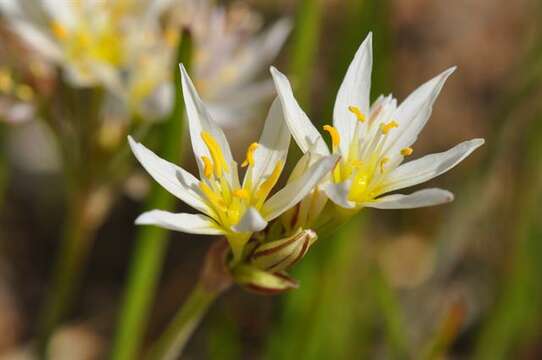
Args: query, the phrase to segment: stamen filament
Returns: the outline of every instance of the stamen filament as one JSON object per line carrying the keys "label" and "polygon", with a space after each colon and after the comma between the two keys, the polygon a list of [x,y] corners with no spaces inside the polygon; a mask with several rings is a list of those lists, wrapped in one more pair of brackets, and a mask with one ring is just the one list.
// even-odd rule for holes
{"label": "stamen filament", "polygon": [[209,178],[212,176],[213,172],[213,164],[211,160],[206,156],[202,156],[201,158],[204,164],[204,176],[208,178]]}
{"label": "stamen filament", "polygon": [[209,133],[205,131],[202,131],[201,134],[202,139],[206,145],[208,149],[213,160],[214,166],[215,175],[220,178],[222,176],[222,172],[229,172],[228,166],[225,160],[221,149],[215,138]]}

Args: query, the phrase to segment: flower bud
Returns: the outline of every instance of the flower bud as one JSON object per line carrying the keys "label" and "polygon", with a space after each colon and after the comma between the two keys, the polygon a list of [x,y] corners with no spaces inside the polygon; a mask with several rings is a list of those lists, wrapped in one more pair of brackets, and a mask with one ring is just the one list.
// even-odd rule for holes
{"label": "flower bud", "polygon": [[280,293],[299,286],[298,285],[297,281],[283,272],[275,273],[265,271],[250,265],[239,265],[232,270],[233,277],[237,283],[249,291],[265,295],[271,295]]}
{"label": "flower bud", "polygon": [[305,229],[290,237],[270,242],[264,243],[256,247],[248,257],[250,264],[257,268],[274,273],[288,269],[305,256],[311,246],[317,239],[317,234],[309,229]]}

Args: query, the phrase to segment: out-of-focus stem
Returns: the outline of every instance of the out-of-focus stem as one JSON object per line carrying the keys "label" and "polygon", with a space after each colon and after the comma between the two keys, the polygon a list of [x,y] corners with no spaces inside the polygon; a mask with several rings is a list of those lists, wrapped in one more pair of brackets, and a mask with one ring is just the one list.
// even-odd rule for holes
{"label": "out-of-focus stem", "polygon": [[[121,305],[119,322],[113,346],[111,359],[132,359],[136,357],[140,349],[149,318],[151,307],[165,255],[165,251],[167,247],[167,231],[160,228],[147,226],[139,229],[137,236],[134,252],[129,270],[127,284]],[[174,75],[176,92],[174,106],[171,116],[163,129],[160,155],[172,162],[179,162],[181,158],[184,128],[184,111],[178,63],[183,62],[186,68],[190,66],[192,41],[189,31],[184,31],[178,50],[177,58],[172,70]],[[157,184],[155,184],[146,202],[146,209],[158,208],[163,210],[172,209],[175,204],[174,198]]]}
{"label": "out-of-focus stem", "polygon": [[[95,149],[93,141],[99,122],[99,112],[101,108],[103,91],[99,88],[74,91],[76,115],[69,119],[78,134],[73,142],[75,147],[72,153],[63,153],[63,163],[66,180],[66,212],[60,245],[54,265],[51,283],[37,323],[38,338],[37,343],[37,352],[42,357],[46,357],[47,348],[51,335],[69,311],[82,274],[85,269],[94,238],[101,216],[95,213],[91,207],[94,194],[93,183],[93,177],[96,164],[92,157]],[[82,101],[86,101],[86,107],[82,106]],[[59,139],[60,144],[67,138]]]}
{"label": "out-of-focus stem", "polygon": [[6,129],[4,124],[0,124],[0,212],[2,211],[4,204],[5,198],[5,194],[8,182],[8,165],[6,152],[7,150],[5,146],[5,137],[6,139],[5,133]]}
{"label": "out-of-focus stem", "polygon": [[313,68],[315,55],[318,48],[318,40],[320,32],[321,16],[322,14],[323,0],[302,0],[301,4],[298,10],[292,45],[292,54],[289,72],[293,79],[296,90],[296,98],[304,109],[308,111],[309,100]]}
{"label": "out-of-focus stem", "polygon": [[63,234],[57,259],[53,270],[52,285],[49,289],[39,322],[38,347],[38,354],[45,355],[49,338],[68,310],[85,266],[94,235],[95,227],[87,221],[86,211],[89,197],[88,192],[75,190],[68,194],[67,211]]}

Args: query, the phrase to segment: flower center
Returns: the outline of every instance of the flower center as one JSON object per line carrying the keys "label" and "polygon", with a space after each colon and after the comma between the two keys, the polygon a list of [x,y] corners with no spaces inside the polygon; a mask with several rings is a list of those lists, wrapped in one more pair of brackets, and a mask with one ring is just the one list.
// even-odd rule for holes
{"label": "flower center", "polygon": [[[384,147],[389,133],[400,126],[396,120],[378,121],[378,118],[382,118],[384,113],[381,108],[375,109],[371,114],[369,123],[365,124],[367,118],[357,106],[349,106],[348,110],[356,117],[356,126],[346,154],[342,154],[341,161],[337,164],[332,173],[333,182],[340,183],[351,179],[351,184],[348,195],[348,200],[359,203],[373,200],[379,194],[378,185],[390,170],[390,157],[386,156]],[[340,135],[335,128],[326,124],[323,129],[331,135],[333,153],[340,153]],[[410,156],[413,152],[412,148],[406,147],[400,150],[400,156],[405,157]]]}
{"label": "flower center", "polygon": [[234,185],[223,175],[230,172],[230,168],[217,141],[210,133],[202,131],[201,136],[209,151],[210,157],[202,156],[204,178],[200,183],[199,187],[216,215],[216,220],[228,230],[234,225],[238,223],[248,208],[252,207],[260,209],[280,176],[283,166],[282,162],[277,162],[273,171],[265,180],[260,183],[254,184],[252,178],[253,168],[255,164],[255,158],[254,154],[260,144],[254,142],[248,147],[245,161],[241,165],[248,168],[245,177],[245,181],[241,187],[235,179]]}

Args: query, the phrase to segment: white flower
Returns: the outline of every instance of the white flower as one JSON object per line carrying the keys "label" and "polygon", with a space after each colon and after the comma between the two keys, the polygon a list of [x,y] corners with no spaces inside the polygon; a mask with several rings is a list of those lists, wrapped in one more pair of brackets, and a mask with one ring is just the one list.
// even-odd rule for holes
{"label": "white flower", "polygon": [[221,126],[238,127],[245,121],[254,119],[261,105],[272,98],[274,89],[270,80],[260,82],[257,78],[276,56],[284,43],[291,27],[288,20],[280,20],[259,35],[260,24],[255,13],[233,7],[226,9],[214,6],[210,1],[177,0],[148,0],[111,2],[92,0],[0,0],[0,9],[9,22],[11,28],[48,61],[62,67],[70,83],[76,86],[104,86],[114,97],[108,99],[108,109],[113,109],[116,116],[136,113],[147,119],[159,118],[169,113],[173,104],[174,90],[172,71],[182,28],[190,29],[194,43],[194,70],[196,87],[208,104],[210,112]]}
{"label": "white flower", "polygon": [[[484,143],[484,139],[475,139],[463,142],[443,153],[433,154],[402,164],[404,159],[413,153],[412,146],[431,114],[433,104],[447,78],[456,68],[450,68],[419,87],[398,106],[396,99],[391,96],[380,96],[373,104],[369,105],[372,59],[372,37],[370,33],[358,50],[338,92],[333,113],[333,126],[325,125],[323,129],[330,133],[332,141],[332,154],[341,154],[341,159],[323,187],[326,194],[338,206],[348,209],[358,209],[362,207],[371,207],[385,209],[412,208],[435,205],[452,201],[453,193],[439,189],[424,189],[408,195],[396,194],[381,196],[387,193],[425,182],[449,170]],[[313,151],[321,155],[327,155],[331,153],[320,134],[296,102],[288,79],[276,69],[270,68],[282,104],[286,122],[295,140],[303,152]]]}
{"label": "white flower", "polygon": [[270,197],[271,191],[277,182],[284,166],[290,139],[289,131],[283,120],[279,102],[275,100],[270,110],[259,142],[251,144],[248,149],[246,159],[241,166],[247,168],[243,182],[239,181],[237,164],[234,160],[228,143],[222,131],[216,124],[202,102],[186,72],[181,65],[182,83],[192,145],[200,173],[199,180],[183,169],[160,158],[142,145],[129,138],[131,149],[142,165],[157,182],[174,195],[201,213],[200,214],[174,213],[158,210],[154,210],[144,213],[136,220],[136,224],[151,224],[178,231],[197,234],[224,235],[228,238],[236,261],[241,259],[243,248],[253,232],[259,231],[265,228],[269,222],[302,200],[321,179],[326,176],[336,163],[338,156],[327,156],[318,161],[296,181],[290,183]]}
{"label": "white flower", "polygon": [[260,33],[262,22],[258,14],[236,3],[226,8],[214,5],[212,1],[202,0],[177,1],[175,6],[164,12],[169,18],[169,28],[184,27],[189,29],[194,39],[194,50],[193,77],[197,88],[217,123],[226,128],[237,127],[257,117],[261,106],[271,99],[275,91],[271,79],[258,80],[277,56],[291,30],[291,22],[282,18]]}

